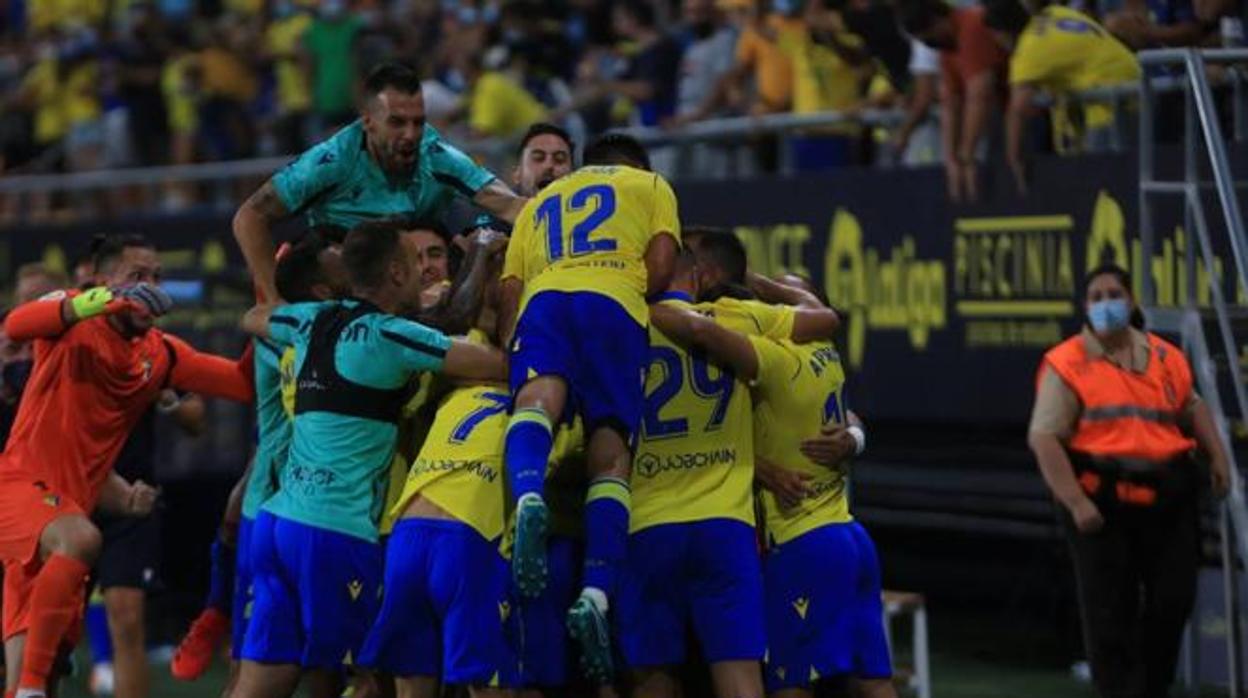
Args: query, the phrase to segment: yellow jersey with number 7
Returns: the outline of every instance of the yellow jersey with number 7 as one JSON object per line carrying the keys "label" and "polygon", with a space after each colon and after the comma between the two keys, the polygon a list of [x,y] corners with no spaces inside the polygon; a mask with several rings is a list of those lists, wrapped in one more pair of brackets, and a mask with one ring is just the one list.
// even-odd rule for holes
{"label": "yellow jersey with number 7", "polygon": [[659,174],[623,166],[587,166],[550,184],[529,201],[518,216],[507,251],[502,278],[516,278],[525,284],[520,309],[521,315],[529,299],[542,291],[589,292],[605,295],[616,301],[642,326],[649,324],[646,301],[647,273],[644,258],[650,242],[656,235],[669,234],[679,240],[680,228],[676,198],[669,184]]}

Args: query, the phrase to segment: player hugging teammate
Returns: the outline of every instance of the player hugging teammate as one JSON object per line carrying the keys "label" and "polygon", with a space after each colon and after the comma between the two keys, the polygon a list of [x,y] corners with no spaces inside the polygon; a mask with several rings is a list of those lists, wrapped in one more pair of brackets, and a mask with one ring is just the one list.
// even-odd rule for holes
{"label": "player hugging teammate", "polygon": [[[237,665],[224,694],[238,698],[285,698],[303,684],[314,697],[381,695],[434,698],[450,685],[475,696],[681,695],[683,668],[701,658],[719,698],[811,695],[822,678],[853,677],[868,696],[893,694],[881,621],[879,568],[871,540],[847,511],[848,462],[865,447],[865,435],[845,400],[845,375],[831,338],[839,317],[804,279],[767,280],[747,272],[744,248],[728,231],[689,230],[682,245],[676,196],[635,139],[607,134],[584,148],[582,167],[572,170],[573,143],[558,127],[538,125],[523,140],[511,189],[444,141],[425,122],[418,75],[389,64],[370,75],[363,116],[277,174],[238,210],[235,231],[261,300],[242,322],[253,339],[254,363],[242,367],[202,356],[143,324],[168,309],[167,300],[154,285],[121,284],[10,313],[9,336],[40,338],[34,379],[68,410],[88,410],[69,368],[52,378],[53,342],[72,340],[125,369],[133,359],[107,333],[141,337],[160,381],[204,393],[256,399],[258,443],[236,498],[239,533],[223,538],[210,604],[175,658],[175,675],[192,679],[203,672],[229,626]],[[50,461],[27,404],[1,463],[10,483],[0,490],[4,529],[6,638],[26,653],[10,687],[22,698],[42,696],[54,653],[69,633],[98,536],[84,517],[110,483],[126,509],[150,507],[150,493],[109,479],[111,460],[143,403],[127,404],[99,433],[110,433],[107,449],[68,449]],[[299,211],[313,231],[275,254],[269,225]],[[495,218],[490,227],[445,226],[445,213],[470,201]]]}

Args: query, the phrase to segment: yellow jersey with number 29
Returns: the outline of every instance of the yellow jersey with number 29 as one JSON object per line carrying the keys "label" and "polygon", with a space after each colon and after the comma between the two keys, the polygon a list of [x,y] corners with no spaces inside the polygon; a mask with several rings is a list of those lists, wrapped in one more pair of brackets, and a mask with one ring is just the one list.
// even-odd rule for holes
{"label": "yellow jersey with number 29", "polygon": [[783,507],[771,492],[764,490],[760,496],[765,519],[764,527],[769,545],[780,545],[824,524],[851,522],[846,495],[847,469],[844,465],[832,469],[814,464],[799,449],[801,441],[816,435],[828,423],[844,424],[847,420],[844,393],[845,373],[836,349],[830,342],[814,342],[805,344],[751,337],[759,357],[759,374],[755,382],[754,438],[756,455],[772,464],[812,476],[809,486],[812,493],[791,508]]}
{"label": "yellow jersey with number 29", "polygon": [[659,234],[670,234],[679,241],[680,229],[676,198],[669,184],[658,174],[623,166],[588,166],[555,181],[530,200],[518,216],[507,250],[502,278],[517,278],[525,284],[520,313],[533,295],[545,291],[602,293],[616,301],[642,326],[649,324],[645,296],[648,277],[644,259],[651,240]]}
{"label": "yellow jersey with number 29", "polygon": [[[635,452],[631,481],[630,533],[656,525],[724,518],[755,524],[753,500],[754,449],[749,388],[731,373],[707,362],[704,357],[681,348],[653,327],[650,331],[650,359],[645,390],[646,399],[640,438]],[[784,330],[785,322],[762,323],[740,305],[720,303],[693,306],[683,294],[666,293],[662,302],[714,316],[718,323],[744,334],[756,334],[764,324]],[[730,306],[734,311],[723,315],[714,311]]]}

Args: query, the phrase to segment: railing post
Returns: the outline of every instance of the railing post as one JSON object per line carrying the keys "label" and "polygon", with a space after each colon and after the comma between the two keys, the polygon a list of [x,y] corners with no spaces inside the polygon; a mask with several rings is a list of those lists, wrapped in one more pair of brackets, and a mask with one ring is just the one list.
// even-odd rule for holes
{"label": "railing post", "polygon": [[[1132,270],[1138,274],[1142,284],[1142,303],[1147,306],[1155,304],[1155,290],[1150,268],[1146,260],[1150,260],[1154,241],[1148,188],[1154,181],[1154,95],[1148,72],[1144,70],[1141,74],[1139,86],[1139,102],[1138,106],[1140,123],[1138,141],[1139,182],[1138,201],[1140,235],[1142,250],[1141,258],[1144,269]],[[1129,267],[1131,259],[1119,261]]]}

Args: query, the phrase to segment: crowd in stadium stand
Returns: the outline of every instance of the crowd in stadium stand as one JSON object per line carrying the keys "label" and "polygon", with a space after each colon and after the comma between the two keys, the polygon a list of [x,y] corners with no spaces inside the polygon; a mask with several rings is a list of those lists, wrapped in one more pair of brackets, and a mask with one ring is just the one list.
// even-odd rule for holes
{"label": "crowd in stadium stand", "polygon": [[[592,134],[620,124],[666,127],[727,115],[787,112],[853,111],[872,106],[907,108],[907,120],[891,133],[845,125],[791,139],[793,162],[802,171],[889,157],[911,163],[939,162],[942,142],[935,122],[922,119],[942,97],[951,187],[964,178],[984,132],[1001,128],[993,113],[1005,114],[1009,35],[1035,86],[1058,92],[1132,79],[1134,66],[1086,69],[1097,49],[1084,43],[1058,47],[1025,38],[1048,22],[1134,49],[1243,42],[1237,0],[1074,0],[1073,15],[1047,16],[1051,9],[1000,0],[950,7],[941,0],[186,0],[0,0],[0,172],[47,172],[199,162],[295,153],[353,118],[360,75],[382,60],[397,59],[419,66],[426,76],[425,97],[429,120],[453,138],[512,137],[540,118],[564,122],[577,133]],[[1091,108],[1074,126],[1095,130],[1107,116]],[[1105,142],[1081,134],[1078,140],[1089,147]]]}

